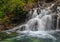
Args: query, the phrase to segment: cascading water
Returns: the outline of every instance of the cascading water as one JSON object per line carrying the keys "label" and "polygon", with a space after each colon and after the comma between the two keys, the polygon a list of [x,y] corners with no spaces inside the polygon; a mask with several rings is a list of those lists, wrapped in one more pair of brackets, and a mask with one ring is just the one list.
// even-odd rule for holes
{"label": "cascading water", "polygon": [[[33,12],[31,11],[29,12],[30,14],[29,14],[29,18],[31,19],[26,24],[21,25],[19,27],[14,28],[13,30],[10,31],[16,31],[17,33],[19,33],[19,36],[17,36],[16,40],[17,40],[17,42],[30,42],[27,40],[31,38],[38,38],[39,40],[42,40],[38,42],[60,42],[60,41],[57,41],[57,39],[56,36],[58,35],[58,36],[60,37],[60,36],[59,36],[60,34],[58,34],[58,31],[60,33],[59,30],[56,29],[59,29],[59,20],[60,20],[59,12],[58,13],[57,21],[55,21],[55,18],[53,16],[57,15],[56,14],[52,12],[52,10],[49,9],[52,8],[54,5],[53,3],[52,5],[46,8],[41,9],[41,8],[35,8],[33,9]],[[26,39],[27,41],[18,41],[22,39],[23,40],[24,39],[25,40]],[[58,7],[58,10],[60,7]],[[56,22],[57,24],[54,24]],[[57,34],[57,35],[56,35]]]}
{"label": "cascading water", "polygon": [[[49,9],[55,4],[52,4],[51,7],[50,7],[43,9],[35,8],[33,9],[34,11],[32,15],[30,10],[30,15],[31,19],[25,24],[23,24],[23,25],[19,27],[20,31],[43,31],[52,30],[53,26],[52,19],[52,14],[53,14],[51,10]],[[38,10],[42,11],[38,14],[37,11]]]}

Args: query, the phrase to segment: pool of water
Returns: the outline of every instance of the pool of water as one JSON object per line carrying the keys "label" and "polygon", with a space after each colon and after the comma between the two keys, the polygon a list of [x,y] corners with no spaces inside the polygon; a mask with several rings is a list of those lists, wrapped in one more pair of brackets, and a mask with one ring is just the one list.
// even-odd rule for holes
{"label": "pool of water", "polygon": [[[30,32],[30,33],[20,33],[20,34],[18,34],[18,36],[12,38],[10,38],[0,41],[0,42],[60,42],[60,31],[52,33],[51,32],[47,34],[48,33],[40,32],[39,34],[38,32],[34,32],[32,33]],[[31,33],[31,34],[30,34]],[[33,34],[33,35],[32,35]]]}

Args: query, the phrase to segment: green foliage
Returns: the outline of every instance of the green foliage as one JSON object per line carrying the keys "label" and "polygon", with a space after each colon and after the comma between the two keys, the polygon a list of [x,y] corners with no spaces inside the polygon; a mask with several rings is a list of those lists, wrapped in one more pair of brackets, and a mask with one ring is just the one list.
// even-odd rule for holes
{"label": "green foliage", "polygon": [[0,18],[4,18],[5,14],[4,13],[0,11]]}
{"label": "green foliage", "polygon": [[[25,12],[24,8],[26,5],[26,1],[27,1],[27,4],[30,4],[34,2],[34,0],[6,0],[0,0],[0,18],[6,18],[3,16],[7,16],[12,17],[8,15],[12,15],[13,14],[14,19],[16,16],[17,14],[17,18],[19,14],[25,14]],[[15,16],[15,17],[14,17],[14,16]]]}
{"label": "green foliage", "polygon": [[[28,9],[29,10],[27,7],[25,10],[26,5],[27,6],[31,7],[28,5],[30,5],[35,2],[33,1],[35,0],[0,0],[0,23],[4,25],[5,26],[9,25],[8,24],[13,24],[14,26],[14,24],[17,24],[12,22],[16,20],[20,21],[19,20],[22,18],[20,17],[24,17],[25,20],[26,15],[26,9]],[[25,2],[27,1],[27,3]],[[23,21],[23,20],[22,19],[22,21]]]}
{"label": "green foliage", "polygon": [[[16,11],[15,9],[17,8],[18,11],[20,13],[20,12],[23,13],[23,9],[25,5],[25,1],[24,0],[0,0],[0,18],[5,16],[4,15],[6,16],[7,15],[13,14],[13,11]],[[14,15],[15,15],[16,13]],[[19,7],[19,8],[18,7]],[[19,9],[19,10],[18,9]]]}
{"label": "green foliage", "polygon": [[36,1],[34,0],[28,0],[28,3],[32,3]]}

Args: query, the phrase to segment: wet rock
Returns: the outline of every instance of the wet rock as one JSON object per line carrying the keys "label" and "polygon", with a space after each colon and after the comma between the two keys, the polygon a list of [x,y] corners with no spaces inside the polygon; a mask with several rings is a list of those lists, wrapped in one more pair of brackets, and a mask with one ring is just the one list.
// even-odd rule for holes
{"label": "wet rock", "polygon": [[54,2],[54,0],[45,0],[46,3]]}
{"label": "wet rock", "polygon": [[20,31],[24,31],[25,30],[25,26],[22,26],[20,29]]}
{"label": "wet rock", "polygon": [[0,23],[0,31],[3,30],[4,26],[5,25],[1,25]]}
{"label": "wet rock", "polygon": [[58,15],[57,14],[53,14],[52,17],[53,29],[56,29],[57,25],[57,19]]}

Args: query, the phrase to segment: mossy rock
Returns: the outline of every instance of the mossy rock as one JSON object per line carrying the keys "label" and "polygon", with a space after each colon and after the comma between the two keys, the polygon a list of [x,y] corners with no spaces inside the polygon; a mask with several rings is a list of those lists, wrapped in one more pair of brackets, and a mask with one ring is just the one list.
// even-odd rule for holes
{"label": "mossy rock", "polygon": [[5,39],[10,38],[17,36],[17,33],[16,32],[12,32],[9,34],[5,32],[0,32],[0,41]]}

